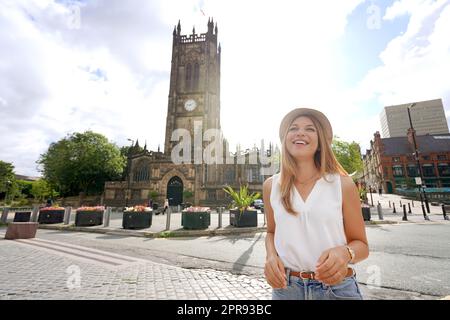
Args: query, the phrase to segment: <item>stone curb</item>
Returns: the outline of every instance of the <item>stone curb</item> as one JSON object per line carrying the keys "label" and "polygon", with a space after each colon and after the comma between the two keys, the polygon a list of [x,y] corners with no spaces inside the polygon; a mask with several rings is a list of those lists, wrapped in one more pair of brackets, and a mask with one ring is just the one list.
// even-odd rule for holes
{"label": "stone curb", "polygon": [[136,231],[120,229],[108,228],[76,227],[73,225],[39,225],[38,229],[55,230],[64,231],[83,232],[104,234],[111,235],[132,236],[136,237],[157,238],[186,237],[215,236],[237,234],[248,234],[261,232],[265,232],[268,228],[264,227],[254,227],[230,229],[199,230],[178,230],[155,232]]}

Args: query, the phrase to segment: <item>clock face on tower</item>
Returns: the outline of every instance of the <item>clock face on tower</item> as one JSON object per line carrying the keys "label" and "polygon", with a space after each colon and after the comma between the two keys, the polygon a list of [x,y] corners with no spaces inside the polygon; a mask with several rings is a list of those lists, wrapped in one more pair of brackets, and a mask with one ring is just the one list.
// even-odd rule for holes
{"label": "clock face on tower", "polygon": [[193,111],[197,106],[196,101],[192,99],[190,99],[186,101],[184,106],[187,111]]}

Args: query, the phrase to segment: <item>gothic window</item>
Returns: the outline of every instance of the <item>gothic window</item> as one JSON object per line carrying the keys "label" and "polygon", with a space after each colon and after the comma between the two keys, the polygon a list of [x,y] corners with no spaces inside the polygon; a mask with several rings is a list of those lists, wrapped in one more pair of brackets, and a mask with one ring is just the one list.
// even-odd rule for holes
{"label": "gothic window", "polygon": [[191,64],[188,64],[186,67],[186,74],[185,85],[185,89],[186,91],[190,91],[191,89],[192,71],[192,67]]}
{"label": "gothic window", "polygon": [[150,180],[150,174],[149,169],[147,164],[140,164],[136,169],[133,176],[133,181],[137,182],[148,181]]}
{"label": "gothic window", "polygon": [[199,64],[197,63],[196,62],[194,66],[193,81],[193,88],[194,90],[198,90],[199,88]]}
{"label": "gothic window", "polygon": [[225,171],[225,179],[224,179],[226,184],[232,184],[235,180],[235,173],[234,169],[229,169]]}

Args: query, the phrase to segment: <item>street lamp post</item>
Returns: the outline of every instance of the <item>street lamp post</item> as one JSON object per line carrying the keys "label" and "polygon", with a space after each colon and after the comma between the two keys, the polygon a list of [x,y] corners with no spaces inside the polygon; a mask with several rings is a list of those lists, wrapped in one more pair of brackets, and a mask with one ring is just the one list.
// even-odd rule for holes
{"label": "street lamp post", "polygon": [[[414,107],[417,103],[413,103],[408,107],[407,107],[409,122],[410,122],[410,126],[412,133],[414,148],[414,154],[417,165],[419,169],[420,179],[421,177],[421,183],[419,186],[419,193],[422,204],[423,204],[423,200],[424,199],[427,210],[427,213],[430,213],[429,205],[428,200],[426,193],[424,189],[424,179],[422,169],[420,165],[419,154],[418,147],[417,149],[416,137],[412,122],[410,111],[410,109]],[[423,199],[422,198],[422,193],[423,195]]]}
{"label": "street lamp post", "polygon": [[[128,201],[130,197],[130,168],[131,164],[130,159],[130,149],[128,150],[127,159],[127,189],[125,193],[125,206],[128,207]],[[133,139],[129,139],[129,138],[126,140],[131,141],[131,147],[133,147],[134,141]]]}

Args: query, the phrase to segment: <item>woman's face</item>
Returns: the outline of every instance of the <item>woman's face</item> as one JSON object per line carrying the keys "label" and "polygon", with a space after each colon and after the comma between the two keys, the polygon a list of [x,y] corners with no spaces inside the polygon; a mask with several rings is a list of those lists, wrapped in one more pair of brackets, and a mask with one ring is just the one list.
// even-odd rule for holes
{"label": "woman's face", "polygon": [[302,116],[295,119],[288,129],[287,135],[285,139],[286,146],[287,150],[294,158],[298,159],[313,158],[318,148],[318,136],[317,129],[311,119],[305,116]]}

